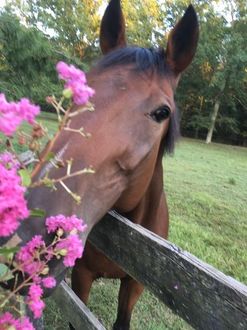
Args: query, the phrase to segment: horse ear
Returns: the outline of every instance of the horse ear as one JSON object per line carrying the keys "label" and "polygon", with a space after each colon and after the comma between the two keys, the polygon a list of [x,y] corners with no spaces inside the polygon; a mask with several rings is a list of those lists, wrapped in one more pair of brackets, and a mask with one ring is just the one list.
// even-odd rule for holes
{"label": "horse ear", "polygon": [[167,47],[166,52],[166,60],[169,65],[177,77],[182,71],[184,71],[191,62],[195,54],[196,49],[198,41],[199,31],[197,16],[195,11],[192,5],[190,5],[185,12],[184,15],[169,34]]}
{"label": "horse ear", "polygon": [[102,19],[100,31],[100,47],[104,55],[112,50],[117,48],[126,46],[125,29],[125,22],[120,3],[120,0],[111,0],[108,5]]}

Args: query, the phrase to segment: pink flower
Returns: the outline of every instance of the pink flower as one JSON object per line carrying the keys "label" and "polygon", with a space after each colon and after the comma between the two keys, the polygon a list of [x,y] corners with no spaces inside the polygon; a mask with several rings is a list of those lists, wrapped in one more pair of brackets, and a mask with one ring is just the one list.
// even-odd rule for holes
{"label": "pink flower", "polygon": [[73,94],[73,99],[74,103],[78,105],[82,105],[88,102],[89,98],[93,96],[95,92],[94,91],[93,89],[88,86],[84,84],[82,84],[78,81],[71,81],[67,83],[66,82],[65,87],[71,90]]}
{"label": "pink flower", "polygon": [[75,262],[76,259],[81,257],[83,252],[83,246],[81,241],[78,235],[71,235],[73,234],[70,235],[56,244],[56,251],[61,251],[61,250],[65,251],[65,256],[63,262],[65,266],[70,267],[74,266]]}
{"label": "pink flower", "polygon": [[15,328],[17,330],[35,330],[33,326],[27,317],[24,317],[20,319],[15,319],[8,311],[0,316],[0,330],[6,330],[10,328],[11,327]]}
{"label": "pink flower", "polygon": [[55,287],[56,283],[56,281],[54,277],[50,276],[47,277],[43,279],[42,278],[42,283],[45,288],[51,288]]}
{"label": "pink flower", "polygon": [[17,325],[16,326],[16,330],[35,330],[35,329],[32,324],[31,322],[30,322],[28,317],[24,317],[19,320]]}
{"label": "pink flower", "polygon": [[71,91],[73,95],[73,100],[75,104],[80,105],[84,105],[88,100],[88,99],[94,95],[94,90],[89,87],[86,83],[86,77],[84,72],[78,69],[72,65],[69,65],[63,62],[58,62],[56,68],[59,75],[59,78],[64,80],[66,81],[65,88],[71,90]]}
{"label": "pink flower", "polygon": [[8,236],[14,232],[18,227],[20,221],[28,217],[29,213],[26,202],[25,197],[24,199],[25,188],[21,186],[21,180],[16,171],[14,167],[8,169],[0,163],[0,236]]}
{"label": "pink flower", "polygon": [[[41,235],[35,235],[25,246],[21,247],[21,248],[16,255],[16,261],[23,272],[25,272],[30,275],[34,276],[34,275],[38,276],[41,273],[45,266],[45,262],[36,257],[39,252],[39,250],[45,248],[45,243],[43,240]],[[39,278],[37,276],[36,283]]]}
{"label": "pink flower", "polygon": [[39,114],[40,110],[39,106],[31,104],[29,100],[25,98],[22,99],[18,102],[7,102],[4,94],[0,94],[0,132],[1,132],[8,136],[12,136],[14,132],[15,132],[17,128],[24,120],[29,122],[31,125],[34,121],[34,118]]}
{"label": "pink flower", "polygon": [[21,118],[31,124],[35,123],[34,122],[35,117],[40,113],[40,107],[36,105],[31,104],[31,103],[27,98],[23,98],[19,101],[18,106],[19,104],[19,114]]}
{"label": "pink flower", "polygon": [[9,152],[5,151],[4,153],[0,154],[0,162],[5,168],[9,169],[13,168],[15,169],[19,169],[20,165],[19,161],[16,159],[14,155]]}
{"label": "pink flower", "polygon": [[6,329],[7,329],[11,326],[14,326],[15,328],[16,322],[16,321],[14,317],[8,312],[5,313],[0,316],[0,328],[1,330]]}
{"label": "pink flower", "polygon": [[42,314],[45,304],[41,299],[43,292],[42,287],[41,289],[40,285],[34,284],[33,283],[30,287],[28,292],[27,303],[28,304],[30,309],[33,313],[35,318],[40,318]]}
{"label": "pink flower", "polygon": [[55,216],[52,216],[46,219],[46,224],[48,233],[55,232],[60,228],[64,230],[65,232],[69,232],[74,229],[78,230],[78,231],[82,232],[86,229],[87,225],[84,224],[83,220],[78,218],[74,215],[70,216],[71,217],[66,217],[63,215],[59,215]]}
{"label": "pink flower", "polygon": [[86,77],[84,72],[72,65],[69,65],[64,62],[61,61],[57,63],[56,68],[57,71],[59,75],[59,79],[66,80],[79,80],[83,83],[85,84],[86,82]]}

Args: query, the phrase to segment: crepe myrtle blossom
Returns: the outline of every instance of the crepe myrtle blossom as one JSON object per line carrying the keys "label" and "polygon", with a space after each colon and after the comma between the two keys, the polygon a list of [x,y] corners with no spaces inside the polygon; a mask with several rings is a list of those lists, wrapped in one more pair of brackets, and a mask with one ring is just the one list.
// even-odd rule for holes
{"label": "crepe myrtle blossom", "polygon": [[26,301],[31,311],[33,312],[34,318],[40,318],[45,307],[45,303],[43,302],[41,298],[43,293],[43,290],[40,285],[34,284],[32,284],[29,289],[27,299]]}
{"label": "crepe myrtle blossom", "polygon": [[56,246],[56,251],[61,254],[60,255],[64,256],[63,262],[66,267],[73,267],[76,259],[81,257],[83,252],[83,246],[81,240],[78,236],[78,235],[71,234],[65,239],[60,241]]}
{"label": "crepe myrtle blossom", "polygon": [[[82,220],[73,215],[68,217],[61,215],[53,216],[46,219],[46,225],[48,233],[57,233],[52,243],[47,247],[41,235],[36,235],[28,242],[23,246],[20,249],[16,255],[15,260],[20,270],[35,278],[35,282],[39,284],[41,283],[40,275],[46,275],[45,269],[47,268],[46,264],[54,257],[63,256],[65,266],[70,267],[74,266],[75,260],[82,256],[83,249],[83,245],[77,233],[78,231],[83,232],[87,227]],[[43,287],[51,287],[56,286],[53,277],[48,277],[42,280]]]}
{"label": "crepe myrtle blossom", "polygon": [[2,164],[5,168],[10,169],[14,169],[18,170],[20,168],[20,164],[18,160],[17,160],[13,154],[7,151],[3,152],[5,153],[0,154],[0,164]]}
{"label": "crepe myrtle blossom", "polygon": [[49,277],[44,277],[46,278],[42,279],[42,285],[46,288],[52,288],[56,286],[56,281],[54,277],[50,276],[47,276]]}
{"label": "crepe myrtle blossom", "polygon": [[[21,220],[27,218],[29,214],[26,201],[24,197],[25,189],[21,184],[21,179],[18,175],[14,166],[14,164],[12,168],[6,168],[0,161],[0,236],[8,236],[14,232],[18,227]],[[6,156],[3,163],[7,161],[7,167],[11,164]]]}
{"label": "crepe myrtle blossom", "polygon": [[65,81],[66,82],[64,86],[65,88],[65,94],[67,90],[71,92],[66,94],[68,94],[72,93],[72,97],[75,104],[78,105],[84,105],[89,99],[91,97],[95,94],[94,90],[87,85],[85,73],[79,69],[72,65],[69,65],[64,62],[60,61],[61,62],[58,62],[56,67],[58,74],[59,78]]}
{"label": "crepe myrtle blossom", "polygon": [[16,330],[35,330],[33,326],[30,322],[28,318],[29,317],[23,317],[20,319],[15,319],[12,315],[11,313],[7,312],[1,315],[0,316],[0,329],[3,330],[7,330],[11,329]]}
{"label": "crepe myrtle blossom", "polygon": [[18,127],[23,121],[27,121],[28,123],[33,124],[35,117],[40,113],[40,107],[31,103],[27,98],[23,98],[18,102],[8,102],[5,97],[5,96],[2,92],[0,95],[0,131],[7,136],[12,136]]}
{"label": "crepe myrtle blossom", "polygon": [[46,219],[46,225],[48,233],[56,232],[59,228],[66,232],[71,232],[72,230],[76,230],[82,232],[86,229],[87,225],[85,224],[84,224],[83,220],[78,218],[74,215],[70,216],[71,217],[66,217],[63,215],[55,215],[57,216],[52,216]]}
{"label": "crepe myrtle blossom", "polygon": [[[20,270],[26,273],[31,276],[38,275],[44,270],[46,262],[37,257],[41,251],[41,250],[45,250],[45,243],[43,240],[41,235],[35,235],[31,240],[22,247],[21,248],[16,255],[16,261]],[[38,281],[37,278],[36,281]]]}
{"label": "crepe myrtle blossom", "polygon": [[46,226],[49,233],[56,232],[58,236],[62,236],[65,233],[70,233],[68,236],[62,239],[56,244],[55,251],[64,257],[63,262],[65,266],[70,267],[74,266],[76,259],[81,257],[83,252],[83,246],[81,240],[77,234],[77,232],[84,232],[87,226],[83,221],[83,220],[78,218],[74,215],[67,217],[63,215],[59,215],[55,216],[52,216],[46,219]]}

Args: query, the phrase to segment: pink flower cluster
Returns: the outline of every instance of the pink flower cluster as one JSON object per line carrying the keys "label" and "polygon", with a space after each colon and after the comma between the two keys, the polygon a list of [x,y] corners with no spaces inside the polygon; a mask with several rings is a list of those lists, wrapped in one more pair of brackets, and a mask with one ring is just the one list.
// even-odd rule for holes
{"label": "pink flower cluster", "polygon": [[75,229],[81,232],[82,232],[87,228],[86,224],[84,224],[82,220],[77,218],[75,215],[73,215],[69,217],[65,217],[64,215],[59,215],[55,216],[52,216],[46,219],[46,225],[48,233],[56,232],[59,228],[66,232],[69,232]]}
{"label": "pink flower cluster", "polygon": [[[5,154],[5,158],[6,159],[2,160],[3,164],[0,162],[0,236],[8,236],[14,232],[18,228],[20,220],[27,218],[29,214],[25,198],[24,199],[25,188],[21,186],[21,180],[16,171],[15,165],[9,165],[12,164],[10,158],[8,159]],[[6,168],[6,166],[9,167],[11,168]],[[3,165],[5,163],[5,166]]]}
{"label": "pink flower cluster", "polygon": [[68,236],[58,241],[55,248],[56,251],[64,256],[63,262],[66,267],[70,267],[74,266],[76,259],[81,257],[83,252],[83,246],[80,238],[74,231],[84,232],[87,226],[83,222],[83,220],[79,219],[74,215],[70,217],[66,217],[62,215],[56,215],[58,216],[53,216],[46,219],[46,224],[48,233],[57,232],[57,233],[62,230],[62,235],[65,231],[66,235],[68,233],[70,234]]}
{"label": "pink flower cluster", "polygon": [[16,263],[20,271],[27,273],[32,279],[33,284],[30,287],[28,292],[27,303],[30,309],[33,313],[35,318],[41,317],[45,304],[41,299],[43,292],[41,285],[46,288],[51,288],[56,285],[56,281],[53,277],[49,276],[44,278],[41,278],[42,273],[45,269],[47,262],[52,258],[53,254],[50,248],[46,248],[45,243],[43,240],[41,235],[35,235],[26,245],[22,247],[16,255]]}
{"label": "pink flower cluster", "polygon": [[24,317],[20,319],[15,319],[8,311],[0,316],[0,330],[6,330],[10,329],[21,330],[35,330],[33,326],[27,317]]}
{"label": "pink flower cluster", "polygon": [[83,246],[81,241],[77,234],[75,235],[71,234],[63,240],[56,245],[56,249],[59,253],[59,251],[64,251],[63,256],[64,254],[64,257],[63,262],[66,267],[73,267],[76,259],[81,257],[83,252],[84,247]]}
{"label": "pink flower cluster", "polygon": [[79,219],[74,215],[67,217],[60,215],[52,216],[46,219],[46,226],[49,233],[56,233],[56,236],[51,244],[47,247],[41,235],[36,235],[24,246],[20,249],[16,255],[15,260],[18,270],[29,275],[32,282],[28,292],[27,303],[35,318],[39,318],[42,314],[45,305],[41,298],[42,298],[43,291],[42,287],[49,288],[53,288],[56,284],[56,280],[51,276],[43,277],[43,274],[47,274],[49,270],[47,263],[55,256],[60,257],[64,257],[63,262],[66,267],[70,267],[74,265],[76,259],[81,257],[83,252],[83,246],[77,232],[83,232],[86,228],[86,226],[81,219]]}
{"label": "pink flower cluster", "polygon": [[40,318],[45,307],[45,303],[43,302],[41,298],[43,293],[43,291],[40,285],[34,284],[32,284],[29,289],[28,294],[27,300],[26,301],[29,306],[30,310],[32,311],[35,318]]}
{"label": "pink flower cluster", "polygon": [[14,157],[14,155],[9,152],[5,152],[1,154],[0,155],[0,164],[2,164],[5,168],[10,169],[14,168],[15,169],[19,169],[20,165],[19,161]]}
{"label": "pink flower cluster", "polygon": [[39,106],[31,104],[29,100],[25,98],[22,99],[18,102],[7,102],[4,94],[0,94],[0,132],[4,133],[7,136],[12,136],[16,130],[18,126],[23,122],[21,121],[26,121],[33,125],[34,122],[34,118],[39,114],[40,110]]}
{"label": "pink flower cluster", "polygon": [[38,256],[42,249],[45,250],[45,243],[43,240],[41,235],[35,235],[25,246],[21,247],[21,248],[16,255],[16,259],[17,263],[21,266],[21,270],[29,275],[39,274],[44,269],[45,265],[45,260],[43,261],[38,258]]}
{"label": "pink flower cluster", "polygon": [[71,91],[73,96],[73,100],[76,105],[83,105],[87,103],[88,99],[94,95],[94,90],[87,85],[86,82],[86,77],[84,72],[78,69],[72,65],[69,65],[61,61],[59,63],[58,61],[56,68],[59,75],[59,78],[66,81],[65,88],[70,90]]}

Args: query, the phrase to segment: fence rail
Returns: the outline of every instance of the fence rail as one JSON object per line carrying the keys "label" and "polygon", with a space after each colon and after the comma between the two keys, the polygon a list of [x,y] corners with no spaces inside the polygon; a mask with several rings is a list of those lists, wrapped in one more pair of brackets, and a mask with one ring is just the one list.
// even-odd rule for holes
{"label": "fence rail", "polygon": [[54,300],[61,310],[66,319],[72,324],[75,329],[92,330],[106,330],[105,328],[92,313],[86,306],[76,295],[68,285],[63,281],[56,289],[52,296]]}

